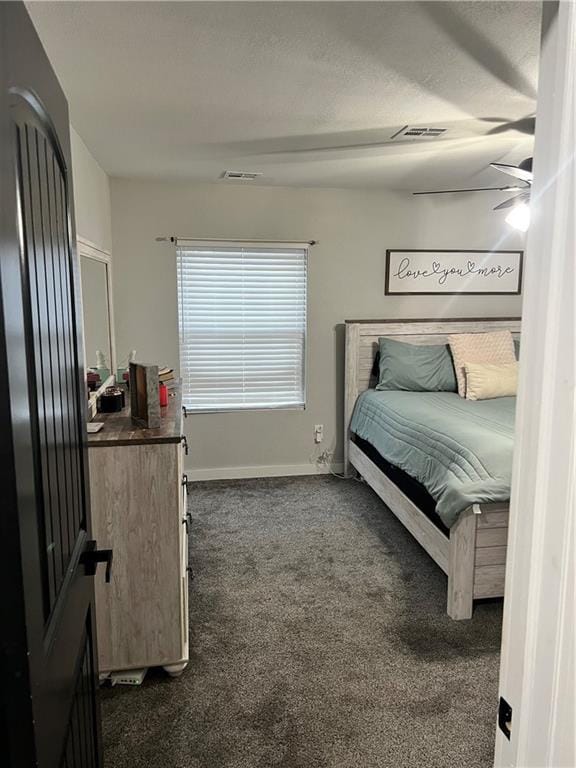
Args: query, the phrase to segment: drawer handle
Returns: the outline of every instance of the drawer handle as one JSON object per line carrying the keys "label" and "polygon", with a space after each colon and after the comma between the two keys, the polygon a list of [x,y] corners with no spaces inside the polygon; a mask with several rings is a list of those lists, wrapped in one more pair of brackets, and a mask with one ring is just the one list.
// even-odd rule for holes
{"label": "drawer handle", "polygon": [[189,451],[189,449],[187,439],[185,435],[184,434],[181,438],[182,443],[184,447],[185,454],[188,455]]}
{"label": "drawer handle", "polygon": [[188,495],[188,478],[187,474],[183,474],[182,478],[181,485],[186,488],[186,492]]}
{"label": "drawer handle", "polygon": [[187,418],[188,416],[188,414],[186,406],[182,406],[182,411],[184,418]]}

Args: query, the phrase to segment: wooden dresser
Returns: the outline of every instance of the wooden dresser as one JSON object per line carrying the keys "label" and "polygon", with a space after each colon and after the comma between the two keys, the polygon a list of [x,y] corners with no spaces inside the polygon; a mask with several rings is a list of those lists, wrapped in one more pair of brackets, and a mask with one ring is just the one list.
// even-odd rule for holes
{"label": "wooden dresser", "polygon": [[101,675],[129,670],[141,670],[153,666],[162,666],[172,675],[179,675],[188,663],[188,520],[186,506],[186,479],[183,473],[183,450],[182,414],[180,390],[173,390],[167,407],[162,409],[162,426],[152,430],[137,428],[132,424],[128,405],[121,413],[97,415],[96,420],[105,422],[102,431],[88,436],[91,505],[93,533],[99,548],[111,548],[113,552],[111,583],[105,583],[102,569],[95,580],[99,666]]}

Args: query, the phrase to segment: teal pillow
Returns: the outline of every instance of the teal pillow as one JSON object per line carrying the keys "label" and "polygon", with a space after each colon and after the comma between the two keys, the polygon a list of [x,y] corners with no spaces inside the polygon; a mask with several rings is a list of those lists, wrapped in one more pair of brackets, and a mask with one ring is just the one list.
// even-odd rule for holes
{"label": "teal pillow", "polygon": [[448,345],[416,345],[397,341],[387,338],[379,338],[379,380],[376,390],[432,391],[444,391],[457,392],[457,385],[453,362]]}

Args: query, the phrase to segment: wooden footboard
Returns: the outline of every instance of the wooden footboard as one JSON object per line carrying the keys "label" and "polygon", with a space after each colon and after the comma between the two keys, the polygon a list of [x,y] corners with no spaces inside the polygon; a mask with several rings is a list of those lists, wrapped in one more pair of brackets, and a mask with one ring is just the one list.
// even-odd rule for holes
{"label": "wooden footboard", "polygon": [[479,514],[471,507],[464,511],[450,532],[448,583],[448,614],[455,619],[466,619],[472,616],[474,599],[500,597],[504,595],[505,570],[508,529],[509,507],[508,503],[478,505]]}
{"label": "wooden footboard", "polygon": [[390,511],[396,516],[448,576],[448,588],[447,611],[451,618],[459,620],[472,618],[474,599],[503,596],[509,511],[507,503],[478,505],[476,513],[473,506],[465,510],[451,529],[449,537],[419,509],[352,440],[347,447],[351,464],[385,503]]}

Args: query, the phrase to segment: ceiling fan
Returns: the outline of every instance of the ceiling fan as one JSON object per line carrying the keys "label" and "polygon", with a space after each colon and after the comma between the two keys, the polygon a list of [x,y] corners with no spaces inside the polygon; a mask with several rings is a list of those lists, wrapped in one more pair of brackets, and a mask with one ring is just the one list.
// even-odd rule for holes
{"label": "ceiling fan", "polygon": [[[498,187],[487,187],[444,190],[418,191],[412,194],[417,195],[451,194],[458,193],[486,191],[496,191],[503,192],[507,191],[519,193],[498,204],[493,210],[498,210],[512,207],[513,211],[506,220],[513,225],[525,231],[528,227],[529,213],[527,205],[529,200],[533,178],[532,165],[534,159],[530,157],[525,159],[517,165],[497,163],[491,163],[490,166],[520,181],[522,185],[509,185]],[[511,216],[514,211],[515,215]]]}

